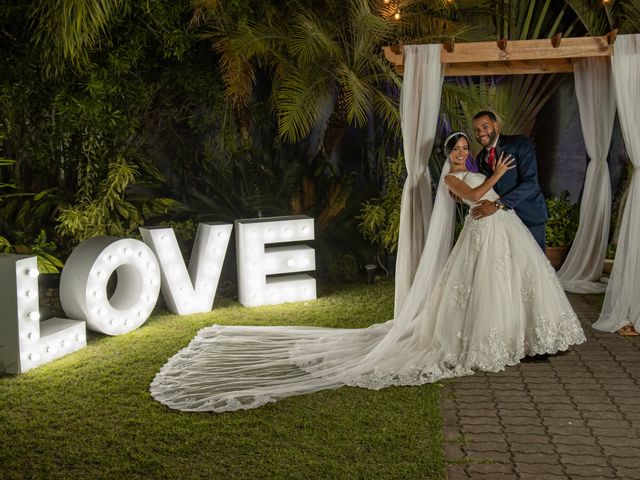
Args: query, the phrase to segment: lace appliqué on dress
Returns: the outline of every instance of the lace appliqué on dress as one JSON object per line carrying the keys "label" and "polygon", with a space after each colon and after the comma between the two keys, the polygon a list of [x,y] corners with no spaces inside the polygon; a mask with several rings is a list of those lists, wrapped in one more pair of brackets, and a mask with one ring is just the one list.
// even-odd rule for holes
{"label": "lace appliqu\u00e9 on dress", "polygon": [[475,251],[480,252],[482,248],[483,242],[483,227],[486,223],[485,219],[481,219],[477,220],[472,220],[470,228],[471,228],[470,234],[471,238],[471,244]]}
{"label": "lace appliqu\u00e9 on dress", "polygon": [[494,260],[494,267],[497,273],[499,273],[503,275],[510,271],[511,271],[512,259],[508,238],[504,234],[502,241],[502,246],[500,251],[502,254]]}
{"label": "lace appliqu\u00e9 on dress", "polygon": [[534,326],[535,340],[527,346],[527,350],[528,354],[556,353],[558,351],[566,350],[570,345],[583,343],[586,339],[583,331],[580,326],[578,318],[573,311],[569,310],[563,312],[559,318],[551,318],[547,315],[543,313],[539,313],[536,317]]}
{"label": "lace appliqu\u00e9 on dress", "polygon": [[521,295],[523,302],[529,303],[534,302],[537,296],[536,290],[533,288],[521,287]]}
{"label": "lace appliqu\u00e9 on dress", "polygon": [[459,281],[453,286],[453,290],[456,292],[454,298],[455,303],[454,307],[458,309],[464,310],[468,307],[468,302],[470,298],[472,290],[471,286]]}

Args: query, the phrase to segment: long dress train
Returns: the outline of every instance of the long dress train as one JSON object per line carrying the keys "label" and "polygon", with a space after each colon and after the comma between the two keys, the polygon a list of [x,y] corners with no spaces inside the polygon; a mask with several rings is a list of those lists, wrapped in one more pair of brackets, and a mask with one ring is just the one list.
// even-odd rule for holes
{"label": "long dress train", "polygon": [[[418,274],[408,297],[407,304],[396,319],[362,329],[333,329],[301,327],[244,327],[215,325],[201,330],[186,348],[179,352],[164,365],[151,384],[151,393],[155,399],[174,409],[193,411],[224,411],[254,408],[290,396],[349,385],[375,389],[396,385],[418,385],[456,376],[473,374],[476,370],[497,372],[520,361],[524,356],[558,352],[585,341],[584,333],[553,269],[532,236],[512,210],[499,210],[494,215],[478,220],[467,217],[464,227],[430,294],[421,294]],[[473,188],[485,181],[483,174],[457,172],[457,176]],[[491,189],[482,199],[496,200],[496,193]]]}

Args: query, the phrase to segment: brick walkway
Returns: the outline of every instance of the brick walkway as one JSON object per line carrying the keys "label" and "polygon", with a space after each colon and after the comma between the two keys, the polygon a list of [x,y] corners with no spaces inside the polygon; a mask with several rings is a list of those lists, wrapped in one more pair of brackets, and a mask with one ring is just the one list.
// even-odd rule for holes
{"label": "brick walkway", "polygon": [[599,307],[592,296],[570,294],[570,299],[585,328],[587,342],[565,353],[543,359],[529,359],[498,374],[480,374],[455,380],[443,387],[442,406],[444,421],[445,455],[448,461],[447,473],[449,480],[466,479],[594,479],[599,478],[640,479],[640,337],[632,338],[597,332],[589,327],[599,315]]}

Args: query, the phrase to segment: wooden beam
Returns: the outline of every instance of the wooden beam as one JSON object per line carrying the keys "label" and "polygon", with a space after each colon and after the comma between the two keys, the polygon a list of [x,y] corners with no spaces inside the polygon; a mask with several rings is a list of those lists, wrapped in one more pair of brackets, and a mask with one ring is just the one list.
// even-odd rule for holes
{"label": "wooden beam", "polygon": [[584,37],[564,38],[556,48],[549,39],[537,40],[501,41],[499,48],[492,42],[457,43],[454,52],[449,53],[442,48],[441,55],[441,63],[446,64],[475,62],[488,61],[486,62],[528,60],[543,60],[563,58],[582,58],[602,56],[611,56],[614,47],[609,43],[606,35],[601,37]]}
{"label": "wooden beam", "polygon": [[[574,59],[612,55],[617,31],[613,31],[604,36],[564,38],[557,36],[551,39],[490,42],[459,43],[441,49],[441,63],[445,65],[445,74],[450,76],[459,75],[503,75],[507,74],[571,72],[571,60]],[[404,60],[401,47],[383,47],[387,60],[394,65],[396,72],[402,75],[404,68]],[[484,65],[486,69],[482,72],[478,71]],[[477,73],[461,73],[471,71]]]}
{"label": "wooden beam", "polygon": [[552,59],[543,61],[537,60],[522,60],[510,62],[476,62],[449,64],[445,65],[444,72],[445,76],[474,76],[532,74],[561,73],[573,73],[573,64],[571,59]]}

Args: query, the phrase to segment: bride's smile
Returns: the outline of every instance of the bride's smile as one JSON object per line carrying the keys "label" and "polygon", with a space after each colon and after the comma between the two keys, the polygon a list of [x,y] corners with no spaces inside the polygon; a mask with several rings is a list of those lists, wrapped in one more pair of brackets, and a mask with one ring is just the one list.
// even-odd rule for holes
{"label": "bride's smile", "polygon": [[465,138],[460,138],[456,144],[451,152],[450,156],[452,164],[452,170],[459,170],[463,169],[466,170],[466,161],[469,155],[469,147],[468,143]]}

